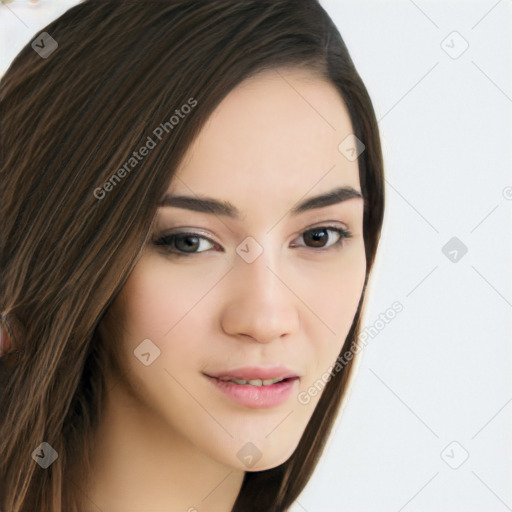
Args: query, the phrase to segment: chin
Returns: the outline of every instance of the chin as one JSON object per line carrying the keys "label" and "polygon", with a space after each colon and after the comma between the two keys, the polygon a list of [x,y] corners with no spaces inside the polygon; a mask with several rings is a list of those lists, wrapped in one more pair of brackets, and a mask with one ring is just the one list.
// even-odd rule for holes
{"label": "chin", "polygon": [[293,445],[283,454],[271,454],[267,453],[267,456],[263,455],[261,459],[256,462],[253,467],[245,467],[244,470],[248,472],[256,472],[268,470],[273,469],[287,462],[294,452],[297,445]]}

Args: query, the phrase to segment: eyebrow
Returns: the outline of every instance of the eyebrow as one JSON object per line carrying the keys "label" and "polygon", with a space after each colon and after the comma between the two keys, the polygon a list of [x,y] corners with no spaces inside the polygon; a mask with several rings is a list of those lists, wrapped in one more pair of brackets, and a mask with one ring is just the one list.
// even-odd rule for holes
{"label": "eyebrow", "polygon": [[[162,207],[177,207],[199,212],[225,216],[230,218],[239,220],[241,217],[239,210],[228,201],[221,201],[213,198],[202,196],[193,197],[189,196],[166,194],[157,206]],[[289,213],[292,215],[297,215],[306,211],[325,207],[336,204],[341,203],[353,198],[363,198],[360,192],[351,187],[340,187],[323,194],[308,198],[294,206]]]}

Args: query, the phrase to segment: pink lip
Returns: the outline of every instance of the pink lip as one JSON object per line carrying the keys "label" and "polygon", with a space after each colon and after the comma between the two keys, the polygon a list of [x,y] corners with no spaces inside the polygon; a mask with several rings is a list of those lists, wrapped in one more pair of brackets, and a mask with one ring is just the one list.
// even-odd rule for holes
{"label": "pink lip", "polygon": [[206,374],[209,377],[214,377],[218,379],[226,379],[249,380],[260,379],[262,380],[280,378],[291,378],[298,377],[298,375],[285,366],[275,366],[271,367],[255,366],[249,367],[242,367],[219,372]]}
{"label": "pink lip", "polygon": [[[288,379],[272,385],[264,386],[240,385],[233,382],[219,380],[218,378],[205,375],[210,382],[227,397],[243,406],[256,409],[274,407],[282,404],[288,400],[292,393],[299,379],[297,376]],[[246,378],[241,377],[241,379],[250,380]],[[274,377],[264,377],[268,379]]]}

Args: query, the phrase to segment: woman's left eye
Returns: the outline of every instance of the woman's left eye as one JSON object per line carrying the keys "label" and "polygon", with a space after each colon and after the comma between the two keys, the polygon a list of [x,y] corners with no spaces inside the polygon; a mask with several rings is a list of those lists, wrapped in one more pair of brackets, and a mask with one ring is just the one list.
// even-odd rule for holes
{"label": "woman's left eye", "polygon": [[329,248],[335,246],[341,246],[345,240],[351,237],[351,233],[347,230],[339,228],[325,226],[321,226],[307,230],[300,236],[311,241],[315,244],[320,243],[327,238],[329,239],[328,233],[335,233],[338,237],[338,239],[328,247],[323,246],[319,247],[315,245],[311,248],[324,249]]}
{"label": "woman's left eye", "polygon": [[[205,242],[213,247],[217,244],[208,238],[197,233],[191,232],[182,232],[162,236],[154,241],[155,246],[164,246],[167,253],[177,256],[187,256],[203,252],[209,249],[207,246],[205,250],[199,250],[203,244],[200,242]],[[304,231],[299,238],[304,238],[304,240],[313,244],[312,246],[297,244],[291,246],[293,247],[308,247],[313,249],[322,250],[342,246],[344,241],[352,236],[350,232],[345,229],[327,226],[321,226]],[[338,237],[334,242],[329,245],[324,245],[332,241],[332,234]]]}

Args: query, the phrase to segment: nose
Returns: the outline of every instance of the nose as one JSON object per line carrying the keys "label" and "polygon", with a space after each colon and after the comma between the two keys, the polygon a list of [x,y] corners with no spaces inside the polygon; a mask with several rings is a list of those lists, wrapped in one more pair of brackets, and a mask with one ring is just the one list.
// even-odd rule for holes
{"label": "nose", "polygon": [[221,314],[221,322],[224,333],[244,339],[249,338],[255,342],[268,343],[294,333],[298,331],[300,325],[299,308],[300,300],[293,292],[293,283],[288,284],[287,280],[293,280],[290,274],[279,270],[280,266],[272,263],[265,250],[254,262],[248,263],[241,258],[236,258],[235,267],[230,273],[226,293],[228,299],[224,304]]}

